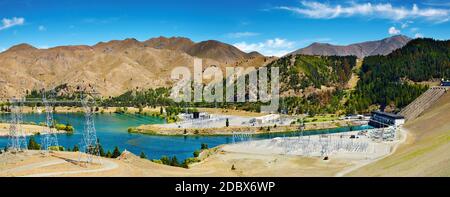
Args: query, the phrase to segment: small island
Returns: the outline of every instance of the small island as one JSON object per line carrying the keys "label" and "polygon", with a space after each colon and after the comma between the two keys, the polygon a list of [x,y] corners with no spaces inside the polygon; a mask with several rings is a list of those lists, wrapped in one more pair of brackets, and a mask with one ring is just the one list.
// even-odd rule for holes
{"label": "small island", "polygon": [[[46,127],[41,125],[31,124],[22,124],[21,127],[25,136],[39,135],[40,134],[45,130],[49,128]],[[61,134],[67,133],[68,134],[73,133],[74,130],[72,126],[68,125],[60,124],[56,124],[54,129],[53,127],[52,130],[54,133]],[[8,123],[0,123],[0,137],[8,137],[10,134],[10,124]]]}
{"label": "small island", "polygon": [[136,127],[129,128],[127,132],[134,133],[138,133],[154,135],[222,135],[245,134],[259,134],[270,133],[293,132],[301,130],[310,130],[331,129],[341,127],[357,126],[364,125],[366,122],[360,120],[339,118],[340,117],[300,117],[288,115],[276,114],[248,113],[242,112],[235,110],[213,110],[199,109],[199,112],[185,113],[181,113],[176,116],[179,121],[166,124],[153,124],[143,125]]}

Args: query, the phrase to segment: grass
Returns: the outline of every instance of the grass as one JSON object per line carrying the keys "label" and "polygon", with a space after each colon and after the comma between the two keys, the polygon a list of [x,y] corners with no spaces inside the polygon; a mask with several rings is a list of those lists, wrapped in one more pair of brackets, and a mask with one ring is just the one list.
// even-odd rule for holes
{"label": "grass", "polygon": [[304,120],[305,123],[310,122],[322,122],[338,120],[340,118],[337,115],[333,114],[329,114],[325,115],[318,115],[311,117],[306,117]]}

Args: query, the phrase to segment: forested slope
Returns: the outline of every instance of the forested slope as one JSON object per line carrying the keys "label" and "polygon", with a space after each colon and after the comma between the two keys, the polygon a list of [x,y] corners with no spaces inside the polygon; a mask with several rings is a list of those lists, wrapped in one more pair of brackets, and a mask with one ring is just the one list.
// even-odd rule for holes
{"label": "forested slope", "polygon": [[357,85],[356,89],[346,107],[351,111],[358,111],[362,112],[368,109],[369,105],[378,105],[382,107],[388,106],[399,109],[406,106],[426,90],[426,87],[417,83],[425,81],[438,80],[444,77],[450,77],[450,41],[440,41],[429,39],[414,39],[402,48],[394,51],[390,54],[386,56],[372,56],[365,58],[362,68],[359,74],[360,80]]}

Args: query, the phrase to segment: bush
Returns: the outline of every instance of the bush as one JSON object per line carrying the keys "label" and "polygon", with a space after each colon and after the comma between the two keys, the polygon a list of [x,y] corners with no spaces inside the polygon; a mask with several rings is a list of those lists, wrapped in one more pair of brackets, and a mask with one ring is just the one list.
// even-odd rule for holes
{"label": "bush", "polygon": [[54,151],[64,151],[65,150],[63,146],[51,146],[50,145],[49,150]]}
{"label": "bush", "polygon": [[180,164],[176,156],[173,156],[170,163],[171,166],[179,167],[180,165]]}
{"label": "bush", "polygon": [[208,149],[208,145],[206,143],[202,143],[201,146],[201,150]]}
{"label": "bush", "polygon": [[55,127],[57,130],[63,130],[69,133],[73,133],[74,129],[73,126],[69,125],[71,124],[64,125],[66,124],[56,124]]}
{"label": "bush", "polygon": [[198,157],[200,155],[200,151],[199,150],[195,150],[193,153],[194,158],[195,157]]}
{"label": "bush", "polygon": [[31,150],[40,150],[41,146],[41,145],[36,142],[34,137],[32,137],[34,136],[30,137],[28,145],[28,149]]}
{"label": "bush", "polygon": [[145,153],[143,152],[141,152],[140,157],[140,158],[145,159],[147,159],[147,157]]}
{"label": "bush", "polygon": [[198,162],[198,159],[196,158],[188,158],[184,160],[181,166],[181,167],[188,168],[189,168],[189,166],[190,164]]}
{"label": "bush", "polygon": [[74,152],[78,152],[79,150],[79,149],[78,145],[74,145],[74,148],[71,150]]}
{"label": "bush", "polygon": [[170,158],[166,156],[162,156],[160,160],[162,164],[166,165],[170,165],[171,161],[170,163]]}

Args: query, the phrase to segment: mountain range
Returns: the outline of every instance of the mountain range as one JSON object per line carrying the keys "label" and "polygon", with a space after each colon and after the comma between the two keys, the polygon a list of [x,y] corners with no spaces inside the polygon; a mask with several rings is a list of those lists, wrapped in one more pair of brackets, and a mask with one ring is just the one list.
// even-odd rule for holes
{"label": "mountain range", "polygon": [[316,55],[325,56],[333,56],[331,55],[342,56],[354,55],[359,58],[363,58],[368,56],[379,55],[386,55],[390,53],[394,50],[402,47],[408,43],[412,39],[402,35],[398,35],[394,36],[380,40],[352,44],[344,46],[334,45],[326,43],[314,43],[304,48],[292,52],[292,54]]}
{"label": "mountain range", "polygon": [[[234,66],[248,67],[252,66],[256,67],[265,66],[279,58],[273,57],[266,57],[257,52],[246,53],[231,45],[213,40],[198,42],[182,37],[156,37],[142,42],[132,38],[123,40],[114,40],[107,42],[100,42],[92,46],[85,45],[69,46],[60,46],[47,49],[39,49],[27,44],[21,44],[14,46],[0,54],[0,98],[9,98],[13,96],[23,96],[31,91],[43,88],[47,89],[62,85],[66,88],[65,93],[69,94],[81,87],[94,87],[103,97],[116,96],[129,90],[144,89],[160,87],[168,87],[173,85],[170,75],[173,68],[180,66],[187,66],[192,70],[194,57],[202,58],[204,67],[214,65],[225,71],[225,67]],[[344,46],[337,46],[315,43],[308,47],[299,50],[293,53],[321,55],[354,55],[360,57],[376,54],[384,54],[402,46],[411,39],[403,36],[395,36],[381,40]]]}
{"label": "mountain range", "polygon": [[255,52],[251,53],[245,53],[231,45],[216,41],[207,41],[196,43],[186,38],[174,37],[170,38],[160,37],[141,42],[135,39],[116,40],[98,43],[92,46],[83,45],[75,46],[62,46],[46,49],[39,49],[27,44],[21,44],[14,46],[0,54],[0,97],[7,98],[14,96],[25,95],[31,91],[44,88],[48,89],[64,84],[68,85],[66,92],[70,93],[80,87],[93,86],[102,96],[116,96],[128,90],[161,87],[166,87],[172,85],[170,75],[173,68],[180,66],[187,66],[192,70],[194,57],[203,58],[203,66],[215,65],[222,69],[228,66],[263,66],[272,60]]}

